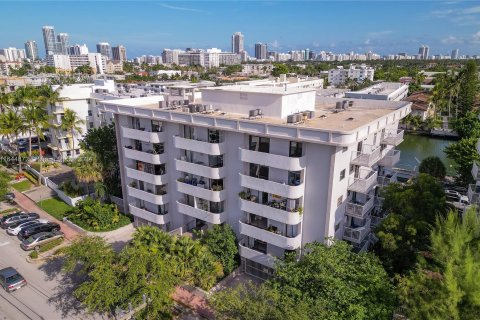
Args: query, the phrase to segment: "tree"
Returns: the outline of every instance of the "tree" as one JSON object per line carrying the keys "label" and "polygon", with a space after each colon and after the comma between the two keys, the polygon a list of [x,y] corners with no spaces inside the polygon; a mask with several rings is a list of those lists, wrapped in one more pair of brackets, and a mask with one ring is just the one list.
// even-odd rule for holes
{"label": "tree", "polygon": [[261,320],[275,320],[279,319],[290,320],[308,320],[308,307],[304,301],[296,302],[288,296],[282,296],[279,291],[266,284],[256,285],[248,281],[246,284],[240,284],[236,287],[216,292],[212,297],[211,301],[217,319],[222,320],[236,319],[241,320],[248,320],[252,319]]}
{"label": "tree", "polygon": [[451,212],[444,218],[439,217],[430,236],[431,245],[428,252],[424,253],[417,268],[401,279],[399,287],[399,294],[401,302],[406,308],[409,319],[477,319],[480,312],[480,221],[474,208],[471,208],[462,219],[457,212]]}
{"label": "tree", "polygon": [[411,183],[404,185],[396,184],[392,184],[385,188],[382,196],[384,197],[383,210],[389,214],[376,229],[375,234],[379,241],[374,246],[375,253],[379,256],[387,271],[392,274],[397,273],[403,273],[414,265],[416,261],[416,253],[421,250],[425,250],[428,245],[428,241],[430,229],[434,223],[437,215],[445,214],[446,210],[446,200],[444,191],[442,186],[436,178],[426,174],[420,173],[418,177]]}
{"label": "tree", "polygon": [[11,179],[9,174],[7,172],[0,170],[0,201],[2,201],[3,200],[6,193],[8,193],[9,189],[9,183]]}
{"label": "tree", "polygon": [[108,229],[119,222],[120,218],[120,214],[115,204],[103,204],[99,201],[88,197],[83,200],[78,201],[75,206],[66,212],[66,216],[73,222],[85,226],[87,226],[97,231]]}
{"label": "tree", "polygon": [[461,73],[460,88],[459,90],[457,104],[460,115],[464,115],[471,111],[474,107],[476,101],[476,97],[478,93],[479,87],[478,73],[476,64],[474,60],[469,60],[466,64],[464,68]]}
{"label": "tree", "polygon": [[70,135],[71,142],[72,148],[71,146],[71,151],[72,157],[74,157],[75,151],[75,134],[83,134],[83,125],[85,124],[85,120],[79,118],[76,112],[70,109],[65,109],[60,128],[65,131]]}
{"label": "tree", "polygon": [[305,246],[305,253],[298,262],[293,259],[278,263],[276,267],[276,276],[271,281],[271,286],[284,296],[291,298],[296,303],[304,303],[308,308],[309,319],[391,319],[395,301],[393,286],[378,258],[373,253],[356,254],[346,242],[329,239],[330,245],[326,245],[322,243],[310,243]]}
{"label": "tree", "polygon": [[21,115],[17,110],[11,108],[7,108],[6,112],[0,114],[0,135],[6,136],[9,140],[11,146],[12,138],[15,138],[16,144],[16,149],[18,160],[18,171],[20,172],[22,171],[21,162],[22,164],[21,158],[20,151],[18,143],[18,138],[20,134],[25,132],[25,128],[24,121]]}
{"label": "tree", "polygon": [[222,225],[215,225],[210,229],[201,238],[201,243],[206,246],[209,250],[217,259],[221,263],[226,274],[230,274],[238,264],[238,247],[236,241],[236,237],[234,232],[230,225],[224,224]]}
{"label": "tree", "polygon": [[453,121],[453,128],[461,138],[470,138],[468,137],[480,138],[480,125],[479,114],[476,112],[467,112],[467,113]]}
{"label": "tree", "polygon": [[448,158],[455,161],[455,169],[457,173],[455,179],[459,184],[466,185],[473,182],[473,178],[471,174],[471,169],[474,162],[480,160],[480,157],[476,149],[476,145],[479,139],[472,137],[474,138],[464,138],[460,140],[445,147],[444,151]]}
{"label": "tree", "polygon": [[443,180],[446,174],[446,168],[441,159],[435,156],[431,156],[433,157],[428,157],[422,160],[419,167],[419,172],[422,173],[428,174],[440,180]]}
{"label": "tree", "polygon": [[289,73],[289,69],[287,65],[285,64],[275,64],[274,68],[272,70],[272,76],[277,77],[281,75],[279,74],[287,74]]}
{"label": "tree", "polygon": [[96,154],[88,150],[77,158],[71,163],[73,170],[78,181],[87,184],[87,191],[89,191],[89,184],[94,183],[101,182],[103,178],[102,174],[103,170],[102,164],[98,160]]}
{"label": "tree", "polygon": [[84,65],[77,67],[74,71],[74,73],[84,74],[88,75],[92,75],[94,73],[90,65]]}

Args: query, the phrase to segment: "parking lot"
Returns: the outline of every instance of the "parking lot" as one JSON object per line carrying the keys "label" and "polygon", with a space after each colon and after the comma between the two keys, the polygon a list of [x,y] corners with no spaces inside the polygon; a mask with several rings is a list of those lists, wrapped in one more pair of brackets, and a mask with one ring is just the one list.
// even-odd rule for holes
{"label": "parking lot", "polygon": [[14,236],[9,236],[6,232],[6,230],[0,229],[0,269],[7,267],[14,267],[27,280],[28,285],[12,293],[8,293],[0,287],[0,320],[18,320],[29,319],[33,320],[88,319],[102,319],[98,316],[86,315],[84,311],[80,307],[80,303],[71,296],[73,285],[76,281],[60,272],[61,262],[59,259],[52,259],[44,263],[30,263],[26,261],[28,254],[19,247],[20,241]]}

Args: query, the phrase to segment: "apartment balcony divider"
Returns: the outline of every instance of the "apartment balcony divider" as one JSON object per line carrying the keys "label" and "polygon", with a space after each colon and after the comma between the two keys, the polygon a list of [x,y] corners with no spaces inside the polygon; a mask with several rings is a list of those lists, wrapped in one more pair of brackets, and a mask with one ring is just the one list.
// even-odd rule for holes
{"label": "apartment balcony divider", "polygon": [[127,186],[127,191],[129,196],[142,200],[155,204],[159,205],[168,203],[168,194],[160,195],[154,194],[154,193],[142,190],[136,188],[131,186]]}
{"label": "apartment balcony divider", "polygon": [[240,160],[244,162],[257,164],[289,171],[300,171],[306,167],[306,156],[298,157],[292,157],[263,152],[254,151],[242,148],[239,148],[239,154]]}
{"label": "apartment balcony divider", "polygon": [[476,161],[473,164],[471,172],[473,177],[474,177],[474,179],[478,181],[479,179],[480,181],[480,167]]}
{"label": "apartment balcony divider", "polygon": [[259,178],[253,177],[239,173],[240,183],[241,186],[247,188],[261,191],[280,196],[285,198],[296,199],[301,198],[304,194],[304,184],[303,182],[295,186],[263,179]]}
{"label": "apartment balcony divider", "polygon": [[199,185],[195,186],[181,181],[177,181],[177,191],[181,193],[189,195],[210,201],[215,202],[220,202],[226,200],[227,195],[225,190],[221,190],[217,191],[208,189],[200,186]]}
{"label": "apartment balcony divider", "polygon": [[404,130],[395,130],[387,133],[385,137],[382,141],[382,143],[390,145],[397,146],[404,140]]}
{"label": "apartment balcony divider", "polygon": [[223,179],[226,175],[226,166],[220,167],[211,167],[201,162],[193,163],[183,159],[175,159],[175,166],[176,170],[182,172],[200,176],[207,178],[216,179]]}
{"label": "apartment balcony divider", "polygon": [[303,221],[303,215],[296,211],[290,211],[284,210],[277,208],[264,204],[257,203],[249,200],[240,198],[240,209],[243,211],[267,218],[273,220],[281,222],[286,224],[295,225]]}
{"label": "apartment balcony divider", "polygon": [[374,187],[376,186],[378,182],[377,183],[378,172],[376,171],[371,170],[367,170],[362,172],[360,177],[358,178],[351,178],[349,184],[348,190],[361,193],[366,194]]}
{"label": "apartment balcony divider", "polygon": [[371,218],[367,219],[365,225],[361,227],[345,227],[344,230],[343,239],[346,240],[359,244],[362,243],[366,236],[370,233],[371,219],[369,219]]}
{"label": "apartment balcony divider", "polygon": [[124,148],[124,154],[126,158],[137,160],[148,163],[153,164],[159,164],[166,163],[167,161],[167,155],[164,153],[160,154],[156,154],[152,151],[154,150],[141,151],[135,150],[131,148],[125,147]]}
{"label": "apartment balcony divider", "polygon": [[247,243],[244,238],[243,240],[239,241],[239,252],[240,256],[246,259],[251,260],[258,263],[268,267],[273,268],[275,264],[275,257],[269,254],[263,253],[252,248],[248,246],[247,247]]}
{"label": "apartment balcony divider", "polygon": [[380,146],[364,145],[363,144],[362,151],[354,151],[352,154],[352,158],[351,163],[359,166],[368,167],[372,167],[381,157]]}
{"label": "apartment balcony divider", "polygon": [[469,186],[467,195],[469,200],[471,204],[480,204],[480,187],[479,185],[471,184]]}
{"label": "apartment balcony divider", "polygon": [[221,155],[226,153],[226,142],[212,143],[208,142],[199,140],[185,138],[178,136],[174,136],[174,144],[176,148],[181,149],[202,153],[210,155]]}
{"label": "apartment balcony divider", "polygon": [[209,223],[216,224],[220,224],[226,222],[226,212],[214,213],[194,207],[179,201],[176,201],[177,205],[178,212],[182,213],[191,217],[199,219]]}
{"label": "apartment balcony divider", "polygon": [[401,151],[399,150],[391,149],[383,152],[383,157],[379,160],[378,164],[385,167],[393,167],[400,161],[400,157]]}
{"label": "apartment balcony divider", "polygon": [[123,137],[142,141],[150,143],[160,143],[165,142],[166,138],[166,136],[165,132],[154,132],[137,129],[134,129],[122,126],[121,128]]}
{"label": "apartment balcony divider", "polygon": [[301,247],[301,233],[294,237],[287,237],[280,234],[248,224],[239,220],[239,230],[241,234],[260,240],[284,249],[289,250],[293,250]]}
{"label": "apartment balcony divider", "polygon": [[367,201],[363,202],[358,202],[348,201],[346,205],[346,214],[359,218],[364,218],[368,213],[374,206],[374,197],[369,197]]}
{"label": "apartment balcony divider", "polygon": [[129,210],[131,214],[135,216],[146,220],[157,224],[165,224],[171,221],[171,218],[170,213],[161,214],[149,211],[145,209],[140,208],[131,202],[129,205]]}
{"label": "apartment balcony divider", "polygon": [[127,177],[134,179],[136,179],[155,185],[163,185],[167,183],[168,183],[168,175],[166,174],[160,175],[156,175],[143,171],[142,171],[127,167],[126,169],[126,173]]}

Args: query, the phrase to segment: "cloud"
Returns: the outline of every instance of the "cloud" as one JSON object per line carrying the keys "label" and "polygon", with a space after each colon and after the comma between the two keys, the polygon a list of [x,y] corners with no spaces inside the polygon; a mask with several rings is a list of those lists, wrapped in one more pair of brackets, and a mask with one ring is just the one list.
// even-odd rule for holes
{"label": "cloud", "polygon": [[462,8],[451,8],[431,11],[431,17],[441,19],[447,19],[456,24],[460,26],[476,25],[480,25],[480,6],[472,6],[474,7]]}
{"label": "cloud", "polygon": [[276,40],[275,39],[272,43],[268,43],[268,46],[272,48],[272,49],[276,49],[280,48],[280,45],[278,41]]}
{"label": "cloud", "polygon": [[461,39],[451,35],[446,38],[440,40],[444,44],[460,44],[464,42],[462,39]]}
{"label": "cloud", "polygon": [[478,32],[472,35],[471,43],[475,44],[479,44],[480,42],[480,31],[478,31]]}
{"label": "cloud", "polygon": [[158,3],[159,6],[169,9],[173,10],[184,11],[194,12],[201,13],[209,13],[206,11],[194,8],[184,7],[170,5],[163,3]]}

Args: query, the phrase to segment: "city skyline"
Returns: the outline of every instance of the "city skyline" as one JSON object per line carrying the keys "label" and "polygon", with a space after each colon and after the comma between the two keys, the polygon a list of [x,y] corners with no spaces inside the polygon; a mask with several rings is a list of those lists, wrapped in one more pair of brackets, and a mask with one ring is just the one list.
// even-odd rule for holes
{"label": "city skyline", "polygon": [[[80,3],[36,2],[20,8],[31,18],[24,22],[22,27],[0,35],[0,47],[21,47],[26,40],[33,40],[42,44],[41,26],[50,25],[69,34],[70,44],[87,44],[91,50],[100,42],[106,41],[114,45],[121,43],[127,47],[131,57],[146,54],[160,55],[164,48],[206,48],[215,47],[231,52],[231,37],[234,32],[242,32],[245,37],[245,48],[253,57],[255,42],[267,43],[268,49],[283,52],[308,48],[313,51],[354,52],[374,51],[382,55],[403,52],[414,55],[421,44],[430,46],[430,54],[448,54],[458,47],[461,54],[473,55],[480,53],[480,7],[470,2],[446,2],[434,1],[418,3],[410,2],[381,2],[361,3],[305,2],[300,5],[291,2],[279,1],[264,3],[240,2],[165,2],[155,1],[147,2],[154,10],[145,10],[145,5],[122,0],[112,7],[111,1],[95,2],[85,1]],[[14,23],[15,13],[23,3],[4,2],[0,18],[5,27]],[[72,19],[71,14],[61,14],[67,10],[77,14],[83,19]],[[131,19],[142,13],[142,19]],[[291,19],[297,19],[303,23],[293,23]],[[45,51],[40,49],[40,55],[44,58]],[[274,28],[260,27],[266,25],[278,27]],[[108,11],[108,15],[101,14]]]}

